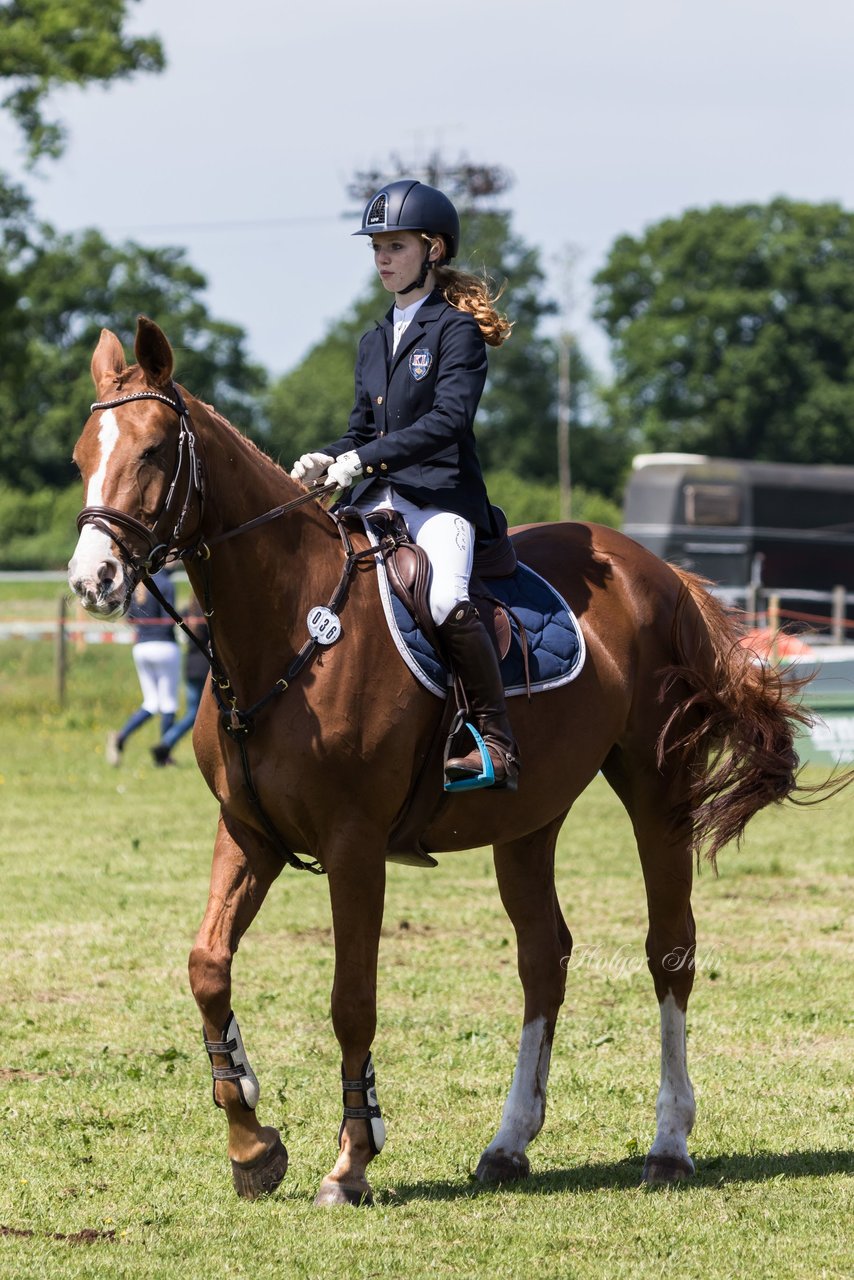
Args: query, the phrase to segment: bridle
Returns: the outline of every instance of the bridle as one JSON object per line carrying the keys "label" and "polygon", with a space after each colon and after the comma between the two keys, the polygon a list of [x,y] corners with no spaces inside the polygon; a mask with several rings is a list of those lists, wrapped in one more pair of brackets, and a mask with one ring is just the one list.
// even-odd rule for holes
{"label": "bridle", "polygon": [[[138,401],[153,400],[166,404],[177,414],[179,421],[178,444],[175,471],[164,502],[151,527],[116,508],[101,505],[85,506],[77,517],[78,533],[89,524],[108,535],[121,551],[125,567],[134,581],[154,574],[162,567],[181,539],[193,500],[198,499],[197,527],[201,526],[204,508],[204,483],[203,472],[188,408],[177,384],[173,380],[170,384],[172,396],[152,390],[139,392],[91,404],[91,413]],[[118,526],[123,532],[141,540],[147,549],[142,555],[134,552],[123,537],[112,526]],[[180,483],[186,462],[186,486]],[[174,512],[180,502],[180,510],[174,519]]]}
{"label": "bridle", "polygon": [[[177,413],[179,420],[178,450],[175,471],[163,505],[155,518],[152,527],[116,508],[100,505],[85,506],[77,517],[78,533],[89,523],[106,534],[121,550],[124,567],[135,581],[153,576],[171,555],[208,559],[212,546],[258,527],[305,504],[328,496],[339,487],[333,483],[319,485],[297,497],[241,524],[204,541],[200,539],[183,552],[178,549],[184,525],[194,497],[198,499],[197,531],[201,529],[204,512],[205,492],[203,468],[187,405],[175,381],[170,383],[174,399],[157,391],[143,391],[92,404],[89,409],[93,412],[143,400],[154,400],[166,404]],[[188,470],[187,484],[181,509],[169,535],[164,538],[159,530],[172,515],[185,458]],[[135,553],[110,525],[115,525],[141,539],[147,545],[147,553],[141,557]]]}
{"label": "bridle", "polygon": [[[213,693],[218,704],[222,729],[238,746],[246,788],[260,820],[283,858],[293,867],[323,874],[323,867],[314,859],[303,861],[287,847],[269,817],[254,784],[245,740],[253,733],[256,714],[286,690],[316,652],[321,640],[312,633],[289,665],[287,672],[249,709],[239,709],[230,680],[216,657],[212,627],[207,650],[163,595],[152,577],[172,555],[208,562],[211,547],[264,524],[340,488],[335,482],[320,485],[269,511],[205,540],[201,535],[204,507],[204,480],[201,460],[187,405],[175,381],[170,382],[172,397],[158,391],[143,391],[91,404],[92,413],[141,400],[154,400],[165,404],[179,415],[179,434],[175,471],[165,499],[151,527],[116,508],[102,505],[84,506],[77,518],[78,532],[90,524],[108,536],[120,550],[125,571],[134,583],[144,579],[147,587],[192,643],[202,649],[211,667]],[[354,550],[343,521],[329,511],[343,543],[344,563],[339,581],[325,609],[335,613],[344,600],[352,572],[361,560],[376,557],[378,548],[371,546],[359,551]],[[187,536],[183,527],[195,498],[197,502],[196,538],[181,549],[178,543]],[[201,606],[209,619],[213,612],[207,563],[203,565],[206,596]],[[144,542],[146,553],[136,554],[113,526]],[[187,474],[185,487],[180,484],[185,465]],[[174,514],[180,500],[180,510]]]}

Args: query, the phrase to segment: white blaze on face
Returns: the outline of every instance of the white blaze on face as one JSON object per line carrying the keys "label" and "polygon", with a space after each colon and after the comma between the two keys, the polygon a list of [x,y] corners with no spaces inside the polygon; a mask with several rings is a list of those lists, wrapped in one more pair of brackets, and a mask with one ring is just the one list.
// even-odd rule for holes
{"label": "white blaze on face", "polygon": [[[112,552],[110,536],[88,523],[81,532],[69,566],[69,578],[73,589],[77,591],[94,590],[105,576],[106,568],[119,584],[122,578],[121,567]],[[86,494],[85,506],[97,506],[103,504],[104,487],[110,459],[119,438],[119,426],[113,409],[103,410],[99,432],[100,457],[98,466],[90,478]]]}

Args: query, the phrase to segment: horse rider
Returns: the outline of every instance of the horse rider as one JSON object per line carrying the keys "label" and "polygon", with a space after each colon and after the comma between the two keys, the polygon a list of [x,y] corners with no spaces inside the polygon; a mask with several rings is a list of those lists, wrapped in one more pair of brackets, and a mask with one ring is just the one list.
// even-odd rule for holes
{"label": "horse rider", "polygon": [[355,400],[346,433],[318,451],[304,454],[294,463],[290,477],[310,486],[325,476],[351,492],[349,502],[363,514],[390,507],[403,516],[413,541],[426,551],[432,570],[428,604],[441,641],[463,687],[471,716],[491,763],[493,779],[478,748],[446,761],[446,782],[516,789],[519,766],[518,750],[508,718],[498,659],[490,637],[468,595],[476,536],[495,537],[497,530],[476,449],[474,420],[487,374],[486,344],[497,347],[510,336],[511,324],[498,312],[489,281],[449,265],[460,250],[460,223],[456,209],[444,192],[407,178],[387,184],[370,198],[355,236],[368,236],[378,277],[395,302],[382,321],[361,338],[355,372]]}

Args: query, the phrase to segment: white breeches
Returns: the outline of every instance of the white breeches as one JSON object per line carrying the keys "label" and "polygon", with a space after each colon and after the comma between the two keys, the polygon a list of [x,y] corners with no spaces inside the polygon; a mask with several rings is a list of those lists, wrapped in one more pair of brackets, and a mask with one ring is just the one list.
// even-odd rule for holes
{"label": "white breeches", "polygon": [[412,540],[425,551],[431,563],[432,571],[429,600],[433,621],[439,626],[458,603],[468,599],[474,549],[474,527],[463,516],[433,507],[419,507],[397,494],[391,488],[385,487],[377,493],[366,495],[355,507],[364,514],[390,507],[404,516]]}
{"label": "white breeches", "polygon": [[177,642],[161,640],[138,643],[133,646],[133,656],[143,696],[142,707],[152,715],[159,713],[173,713],[177,712],[181,661],[181,651]]}

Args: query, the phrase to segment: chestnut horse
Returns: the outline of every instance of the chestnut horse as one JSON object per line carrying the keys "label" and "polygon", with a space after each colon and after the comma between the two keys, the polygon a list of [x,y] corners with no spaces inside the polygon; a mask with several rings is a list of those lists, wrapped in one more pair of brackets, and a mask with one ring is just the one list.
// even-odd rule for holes
{"label": "chestnut horse", "polygon": [[[336,1163],[320,1184],[316,1204],[366,1203],[372,1195],[365,1171],[384,1140],[371,1054],[376,1025],[376,978],[387,860],[392,833],[429,791],[418,835],[432,854],[492,844],[500,897],[515,929],[524,1011],[516,1068],[497,1130],[480,1158],[476,1176],[485,1183],[521,1178],[529,1171],[526,1149],[543,1124],[550,1052],[572,944],[553,883],[556,839],[573,802],[601,770],[630,815],[642,866],[648,906],[647,960],[660,1009],[661,1070],[656,1133],[643,1170],[647,1182],[679,1181],[694,1172],[687,1144],[696,1111],[686,1063],[686,1010],[692,985],[695,930],[690,901],[694,858],[703,847],[712,859],[759,809],[796,791],[795,726],[804,717],[775,673],[739,646],[735,623],[700,583],[612,529],[579,523],[532,525],[512,532],[518,557],[557,587],[580,621],[588,655],[579,677],[562,687],[509,703],[523,765],[517,793],[483,790],[444,796],[441,767],[441,701],[417,683],[388,634],[376,581],[375,558],[363,533],[344,534],[337,520],[232,425],[173,381],[173,353],[159,326],[140,316],[131,367],[115,335],[104,330],[91,363],[98,400],[75,448],[86,500],[68,579],[86,609],[102,618],[123,614],[135,584],[170,557],[182,557],[193,589],[211,614],[213,675],[193,732],[198,764],[220,807],[207,909],[188,963],[214,1076],[214,1101],[225,1110],[236,1192],[251,1199],[278,1186],[288,1161],[277,1131],[257,1119],[258,1086],[233,1011],[231,965],[237,947],[286,861],[322,869],[329,885],[335,947],[331,1016],[342,1056],[344,1108]],[[307,615],[330,601],[343,629],[336,643],[320,647],[308,634]]]}

